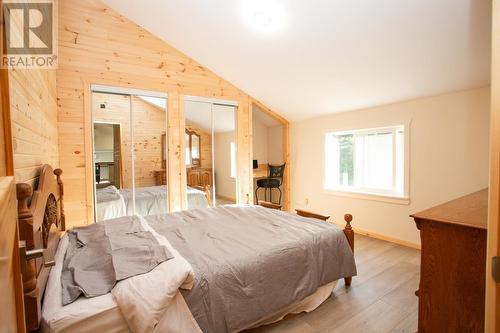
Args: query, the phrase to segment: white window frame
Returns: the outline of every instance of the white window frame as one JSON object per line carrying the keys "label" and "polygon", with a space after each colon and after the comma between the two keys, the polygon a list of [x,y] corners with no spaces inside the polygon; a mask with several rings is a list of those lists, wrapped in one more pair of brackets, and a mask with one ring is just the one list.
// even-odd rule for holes
{"label": "white window frame", "polygon": [[[400,204],[410,204],[410,199],[409,194],[410,188],[409,184],[410,180],[410,122],[399,122],[391,124],[370,127],[342,129],[331,129],[324,132],[323,139],[323,159],[322,163],[323,171],[323,188],[326,193],[338,196],[349,197],[369,200],[386,202]],[[358,187],[337,185],[332,187],[327,187],[326,180],[326,163],[327,159],[326,144],[327,136],[333,134],[337,135],[354,134],[367,134],[381,131],[382,130],[394,130],[403,126],[404,136],[404,144],[403,187],[403,194],[398,194],[391,191],[377,190],[366,188],[362,188]],[[397,175],[394,173],[394,177]]]}

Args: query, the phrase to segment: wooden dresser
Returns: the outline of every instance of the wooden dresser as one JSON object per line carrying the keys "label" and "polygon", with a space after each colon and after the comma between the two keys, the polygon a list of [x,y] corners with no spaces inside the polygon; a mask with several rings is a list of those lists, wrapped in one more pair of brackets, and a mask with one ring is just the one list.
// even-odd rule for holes
{"label": "wooden dresser", "polygon": [[167,183],[167,178],[166,169],[161,169],[163,170],[155,170],[154,173],[155,179],[155,183],[157,186],[162,185],[166,185]]}
{"label": "wooden dresser", "polygon": [[435,207],[416,214],[412,215],[420,232],[422,245],[421,258],[420,287],[416,293],[419,298],[418,317],[418,332],[484,332],[485,286],[487,219],[488,190],[485,189]]}
{"label": "wooden dresser", "polygon": [[212,173],[212,169],[210,168],[188,168],[187,171],[187,182],[188,186],[193,186],[191,187],[198,186],[205,187],[210,186],[210,188],[213,184]]}

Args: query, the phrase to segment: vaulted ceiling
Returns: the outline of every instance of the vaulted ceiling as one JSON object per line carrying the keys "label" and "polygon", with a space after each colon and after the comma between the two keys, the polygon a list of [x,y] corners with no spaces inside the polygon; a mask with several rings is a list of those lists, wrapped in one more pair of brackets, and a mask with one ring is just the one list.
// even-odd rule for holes
{"label": "vaulted ceiling", "polygon": [[488,85],[490,72],[491,1],[485,0],[269,0],[153,0],[146,1],[128,0],[103,0],[108,5],[259,100],[289,120],[294,121],[329,113],[347,111],[449,92]]}

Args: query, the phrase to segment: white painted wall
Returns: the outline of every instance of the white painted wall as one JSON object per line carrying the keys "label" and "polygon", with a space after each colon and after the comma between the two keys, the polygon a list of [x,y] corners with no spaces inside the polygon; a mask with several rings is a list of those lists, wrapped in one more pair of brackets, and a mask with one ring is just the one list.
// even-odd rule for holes
{"label": "white painted wall", "polygon": [[282,164],[284,160],[283,155],[283,140],[282,133],[283,125],[271,127],[268,128],[268,162],[271,164]]}
{"label": "white painted wall", "polygon": [[[292,204],[295,208],[306,208],[310,210],[330,214],[336,222],[343,222],[343,213],[350,213],[354,215],[353,226],[368,231],[399,240],[415,244],[420,244],[419,235],[414,223],[409,215],[488,186],[489,87],[413,100],[364,110],[333,114],[291,124]],[[329,130],[367,128],[411,121],[410,130],[410,203],[406,205],[375,201],[334,195],[323,190],[323,151],[324,133]]]}
{"label": "white painted wall", "polygon": [[260,121],[254,118],[252,123],[253,145],[253,159],[257,159],[259,164],[268,164],[268,129],[266,125]]}
{"label": "white painted wall", "polygon": [[95,123],[94,126],[94,145],[96,151],[109,150],[113,150],[114,146],[113,137],[113,124],[107,124]]}

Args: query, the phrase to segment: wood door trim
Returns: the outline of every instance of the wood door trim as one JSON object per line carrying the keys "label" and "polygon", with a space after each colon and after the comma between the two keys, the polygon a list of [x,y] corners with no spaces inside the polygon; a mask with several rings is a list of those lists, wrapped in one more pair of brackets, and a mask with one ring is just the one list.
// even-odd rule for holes
{"label": "wood door trim", "polygon": [[500,87],[500,0],[494,0],[492,3],[492,50],[491,81],[491,101],[490,132],[490,174],[488,212],[487,258],[486,269],[486,295],[485,318],[485,332],[500,332],[500,286],[493,281],[492,272],[492,256],[500,256],[500,229],[499,225],[500,213],[500,93],[498,90]]}
{"label": "wood door trim", "polygon": [[[6,176],[14,176],[13,149],[11,122],[9,83],[9,71],[6,69],[0,69],[0,107],[2,115],[2,120],[5,150],[4,157]],[[1,34],[0,39],[5,40],[5,33],[2,8],[0,5],[0,32]],[[0,1],[1,6],[2,1]],[[4,52],[0,52],[0,54]]]}
{"label": "wood door trim", "polygon": [[7,259],[0,261],[0,270],[5,273],[10,273],[0,275],[0,285],[2,289],[2,300],[0,303],[2,307],[2,312],[0,315],[4,328],[20,333],[25,331],[25,318],[23,292],[23,287],[20,264],[19,253],[19,232],[17,223],[16,194],[14,177],[0,177],[0,213],[2,217],[0,224],[0,235],[1,241],[7,246],[2,246],[1,255]]}

